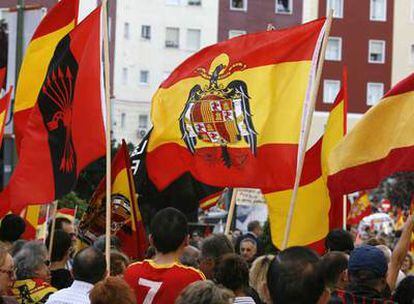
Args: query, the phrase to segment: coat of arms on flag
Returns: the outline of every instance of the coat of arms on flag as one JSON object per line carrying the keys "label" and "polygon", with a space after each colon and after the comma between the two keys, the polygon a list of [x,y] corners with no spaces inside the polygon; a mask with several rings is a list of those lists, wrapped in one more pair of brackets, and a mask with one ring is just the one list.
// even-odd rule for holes
{"label": "coat of arms on flag", "polygon": [[[185,143],[192,154],[196,153],[197,139],[207,143],[219,144],[222,148],[222,160],[228,168],[234,163],[227,152],[227,145],[236,143],[243,138],[249,145],[251,151],[255,156],[257,143],[256,132],[253,125],[249,103],[249,98],[247,85],[244,81],[238,80],[232,80],[226,87],[219,81],[228,77],[235,71],[244,69],[245,65],[239,62],[229,65],[229,57],[225,54],[220,54],[212,63],[208,72],[205,68],[200,68],[196,69],[202,78],[209,80],[209,84],[203,88],[198,84],[191,89],[186,105],[180,117],[180,127]],[[217,158],[210,158],[211,161],[217,161]]]}

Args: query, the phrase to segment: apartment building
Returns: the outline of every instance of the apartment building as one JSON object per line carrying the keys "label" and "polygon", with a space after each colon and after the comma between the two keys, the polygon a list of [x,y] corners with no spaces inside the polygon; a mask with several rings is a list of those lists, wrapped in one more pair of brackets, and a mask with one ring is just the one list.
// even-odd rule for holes
{"label": "apartment building", "polygon": [[392,76],[392,83],[394,84],[414,72],[414,0],[395,0],[394,15],[394,25],[393,34],[394,38],[393,49]]}
{"label": "apartment building", "polygon": [[295,25],[301,24],[302,20],[303,0],[263,0],[259,1],[249,0],[220,0],[219,5],[218,34],[218,40],[221,41],[243,34],[256,32],[266,30],[270,24],[276,28],[283,28]]}
{"label": "apartment building", "polygon": [[185,59],[204,47],[217,42],[218,22],[218,0],[157,0],[149,1],[125,0],[117,2],[116,13],[116,23],[114,49],[113,109],[112,107],[113,119],[112,130],[114,139],[119,140],[123,138],[130,142],[137,143],[148,130],[150,126],[150,120],[149,116],[152,96],[162,81],[168,77],[172,71],[176,67]]}

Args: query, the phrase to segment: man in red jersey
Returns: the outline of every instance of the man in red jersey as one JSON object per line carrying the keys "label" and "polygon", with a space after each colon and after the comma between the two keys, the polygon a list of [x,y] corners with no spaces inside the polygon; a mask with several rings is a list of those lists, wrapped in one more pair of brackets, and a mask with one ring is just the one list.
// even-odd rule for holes
{"label": "man in red jersey", "polygon": [[166,304],[173,303],[183,289],[192,282],[205,279],[204,275],[199,271],[194,268],[184,266],[178,262],[180,257],[188,243],[188,230],[187,221],[185,215],[176,209],[172,208],[167,208],[158,212],[153,219],[151,223],[151,233],[149,237],[150,244],[156,248],[156,254],[154,259],[135,263],[129,266],[124,274],[124,278],[134,291],[137,299],[137,304]]}

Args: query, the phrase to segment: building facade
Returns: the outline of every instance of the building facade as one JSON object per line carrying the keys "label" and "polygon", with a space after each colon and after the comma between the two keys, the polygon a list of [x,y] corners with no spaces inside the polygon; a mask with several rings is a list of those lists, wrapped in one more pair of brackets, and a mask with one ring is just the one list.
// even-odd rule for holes
{"label": "building facade", "polygon": [[250,0],[220,0],[219,5],[218,34],[218,40],[221,41],[243,34],[257,32],[266,30],[270,24],[277,29],[297,25],[302,23],[302,13],[303,7],[302,0],[264,0],[258,1]]}
{"label": "building facade", "polygon": [[217,42],[218,22],[218,0],[155,0],[151,1],[135,0],[117,1],[115,38],[113,96],[112,108],[113,118],[112,124],[113,138],[118,141],[124,138],[130,142],[137,143],[150,128],[150,120],[149,116],[152,96],[162,81],[168,77],[172,70],[188,57],[201,48]]}
{"label": "building facade", "polygon": [[394,15],[394,28],[393,33],[394,37],[393,50],[392,75],[392,83],[394,84],[403,79],[414,72],[414,4],[414,0],[395,0]]}

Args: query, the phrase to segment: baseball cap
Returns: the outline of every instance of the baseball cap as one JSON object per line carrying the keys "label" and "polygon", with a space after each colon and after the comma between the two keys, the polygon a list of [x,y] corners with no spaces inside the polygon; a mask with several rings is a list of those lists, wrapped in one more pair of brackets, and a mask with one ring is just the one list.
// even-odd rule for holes
{"label": "baseball cap", "polygon": [[383,252],[379,249],[373,246],[368,245],[364,245],[354,249],[351,253],[349,260],[348,270],[351,274],[357,272],[361,270],[366,270],[371,271],[379,277],[383,277],[386,275],[388,268],[387,260]]}

